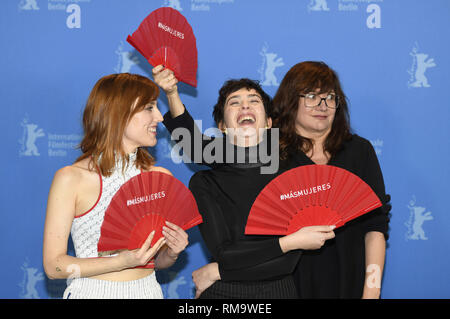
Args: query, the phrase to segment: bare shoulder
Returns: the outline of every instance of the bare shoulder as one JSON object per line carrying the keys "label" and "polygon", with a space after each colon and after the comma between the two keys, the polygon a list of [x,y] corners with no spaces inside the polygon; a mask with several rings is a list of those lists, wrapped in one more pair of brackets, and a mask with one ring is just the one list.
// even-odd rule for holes
{"label": "bare shoulder", "polygon": [[96,172],[90,168],[90,159],[87,159],[64,167],[57,170],[54,176],[53,183],[56,184],[67,187],[71,187],[72,189],[77,188],[78,185],[82,185],[92,174],[96,174]]}
{"label": "bare shoulder", "polygon": [[81,178],[81,174],[80,170],[72,165],[71,165],[63,167],[58,170],[57,170],[54,176],[53,183],[54,184],[70,186],[77,184],[80,180]]}
{"label": "bare shoulder", "polygon": [[151,171],[155,171],[165,173],[170,175],[173,176],[173,174],[167,169],[163,167],[159,166],[153,166],[147,171],[153,172]]}

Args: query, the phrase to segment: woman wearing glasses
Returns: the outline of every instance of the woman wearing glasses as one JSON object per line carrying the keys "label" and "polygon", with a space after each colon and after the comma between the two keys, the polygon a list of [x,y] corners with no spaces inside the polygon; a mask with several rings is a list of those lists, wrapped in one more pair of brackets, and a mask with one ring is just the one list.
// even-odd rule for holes
{"label": "woman wearing glasses", "polygon": [[[320,250],[304,250],[295,272],[295,284],[301,298],[377,298],[380,294],[380,287],[385,255],[385,244],[387,236],[389,217],[389,195],[385,194],[384,182],[375,152],[369,141],[351,133],[347,103],[336,73],[323,62],[302,62],[291,68],[282,81],[273,101],[274,110],[269,115],[273,120],[273,127],[280,128],[280,156],[282,160],[280,171],[304,165],[325,164],[341,167],[357,175],[369,184],[383,202],[383,206],[364,216],[356,219],[336,230],[336,238],[327,240]],[[206,289],[220,279],[217,263],[210,263],[194,272],[193,276],[198,293]],[[184,111],[181,103],[180,109]]]}
{"label": "woman wearing glasses", "polygon": [[390,196],[386,195],[382,173],[374,150],[369,141],[351,132],[347,102],[336,73],[324,63],[308,61],[297,64],[289,70],[282,81],[274,98],[273,126],[280,128],[280,157],[290,167],[315,164],[326,164],[343,168],[359,176],[374,190],[382,202],[383,206],[367,214],[348,223],[335,231],[335,238],[327,241],[321,249],[313,251],[304,251],[295,273],[295,280],[300,298],[376,298],[380,296],[381,280],[385,258],[386,240],[388,236],[389,206]]}

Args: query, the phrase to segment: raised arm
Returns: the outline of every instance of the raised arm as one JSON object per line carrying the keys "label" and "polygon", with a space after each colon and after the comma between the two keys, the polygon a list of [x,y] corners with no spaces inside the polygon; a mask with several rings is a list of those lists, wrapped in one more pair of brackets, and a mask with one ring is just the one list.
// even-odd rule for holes
{"label": "raised arm", "polygon": [[185,109],[178,92],[178,87],[177,85],[178,81],[172,71],[168,69],[165,69],[161,64],[152,69],[152,73],[156,84],[163,89],[167,97],[169,104],[170,113],[173,118],[177,117],[184,113]]}
{"label": "raised arm", "polygon": [[182,102],[178,92],[177,81],[172,71],[161,66],[154,67],[152,71],[155,83],[164,91],[167,97],[169,105],[169,112],[165,114],[163,123],[171,134],[171,137],[183,151],[184,156],[187,156],[192,162],[213,167],[217,164],[224,162],[225,154],[222,158],[218,158],[211,156],[204,156],[204,150],[210,145],[217,145],[223,148],[223,138],[210,137],[203,134],[200,130]]}

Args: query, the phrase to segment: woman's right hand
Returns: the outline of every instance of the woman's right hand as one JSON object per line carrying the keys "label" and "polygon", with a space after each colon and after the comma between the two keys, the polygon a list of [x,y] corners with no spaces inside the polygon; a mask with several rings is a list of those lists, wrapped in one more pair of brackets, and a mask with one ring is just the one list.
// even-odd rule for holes
{"label": "woman's right hand", "polygon": [[152,72],[155,83],[165,91],[166,95],[171,95],[175,93],[178,93],[177,86],[178,81],[174,74],[174,72],[169,69],[165,68],[161,65],[158,65],[152,69]]}
{"label": "woman's right hand", "polygon": [[279,238],[280,246],[283,252],[286,252],[297,249],[312,250],[319,249],[324,245],[325,241],[334,238],[336,234],[332,231],[336,226],[307,226],[309,227],[304,227],[293,233],[289,235]]}
{"label": "woman's right hand", "polygon": [[145,265],[157,254],[159,250],[165,243],[165,238],[161,237],[152,247],[151,243],[155,233],[153,230],[149,235],[144,243],[141,248],[133,250],[125,250],[119,253],[118,258],[123,269],[132,268]]}
{"label": "woman's right hand", "polygon": [[192,274],[192,278],[196,288],[196,292],[195,299],[199,298],[200,295],[208,288],[217,281],[221,279],[218,267],[218,263],[214,262],[206,265],[196,270]]}

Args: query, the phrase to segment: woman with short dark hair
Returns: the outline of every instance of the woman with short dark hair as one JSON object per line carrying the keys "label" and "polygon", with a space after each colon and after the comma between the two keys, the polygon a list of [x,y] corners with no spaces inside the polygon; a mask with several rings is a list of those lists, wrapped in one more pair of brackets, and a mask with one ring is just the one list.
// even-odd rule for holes
{"label": "woman with short dark hair", "polygon": [[[249,236],[244,234],[245,227],[252,204],[262,189],[277,175],[277,171],[266,175],[260,170],[268,164],[262,162],[257,149],[269,139],[267,131],[272,125],[272,119],[266,114],[270,111],[271,100],[257,82],[247,79],[238,79],[226,81],[219,91],[219,96],[213,112],[217,127],[225,134],[207,143],[215,143],[220,138],[226,151],[224,158],[218,157],[218,161],[209,164],[213,169],[199,171],[192,176],[189,186],[197,202],[203,221],[199,228],[205,243],[214,261],[194,272],[193,277],[197,287],[197,296],[210,299],[227,298],[249,298],[253,299],[274,298],[298,298],[293,280],[292,273],[301,255],[300,249],[316,249],[321,247],[327,239],[334,237],[333,226],[316,226],[306,227],[288,236]],[[177,90],[177,81],[170,70],[158,66],[153,69],[154,81],[165,91],[169,102],[170,111],[165,117],[164,123],[171,132],[180,127],[189,128],[192,139],[192,148],[195,143],[202,149],[207,149],[200,134],[194,134],[195,127],[194,122],[181,102]],[[230,151],[236,154],[244,154],[243,157],[228,156]],[[191,154],[193,150],[183,149]],[[221,160],[232,158],[228,161]]]}

